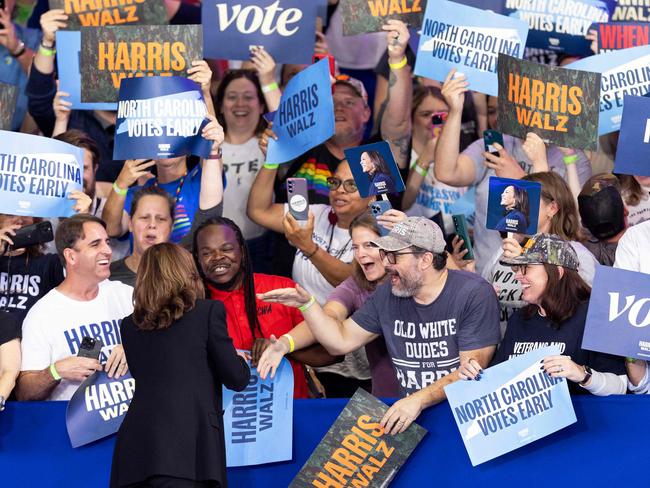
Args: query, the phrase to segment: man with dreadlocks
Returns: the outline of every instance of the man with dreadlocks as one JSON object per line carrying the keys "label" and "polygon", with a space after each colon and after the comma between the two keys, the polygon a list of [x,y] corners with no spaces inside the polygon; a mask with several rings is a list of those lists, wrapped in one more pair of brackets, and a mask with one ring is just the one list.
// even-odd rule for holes
{"label": "man with dreadlocks", "polygon": [[[297,286],[294,281],[284,277],[254,273],[250,256],[240,229],[234,222],[227,218],[220,217],[209,219],[202,223],[194,234],[193,251],[197,266],[206,286],[206,295],[213,299],[222,301],[226,310],[228,331],[236,349],[251,350],[253,367],[257,362],[270,342],[271,336],[279,337],[288,332],[303,320],[301,313],[295,308],[275,303],[271,304],[258,301],[255,293],[263,293],[277,288]],[[302,363],[312,366],[323,366],[335,362],[337,358],[331,357],[320,345],[306,350],[294,352],[288,356],[294,372],[294,398],[308,398],[308,390]]]}

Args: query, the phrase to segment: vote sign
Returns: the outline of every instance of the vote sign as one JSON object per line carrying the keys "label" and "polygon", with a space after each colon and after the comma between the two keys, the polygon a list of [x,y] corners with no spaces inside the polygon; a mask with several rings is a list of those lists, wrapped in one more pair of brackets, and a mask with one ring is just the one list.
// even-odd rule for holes
{"label": "vote sign", "polygon": [[312,1],[294,0],[212,0],[202,2],[202,22],[204,29],[204,54],[208,58],[248,60],[250,55],[253,46],[263,46],[277,63],[307,64],[311,62],[315,40],[315,34],[317,3]]}
{"label": "vote sign", "polygon": [[604,266],[597,266],[589,304],[587,319],[581,348],[626,357],[650,360],[650,286],[650,275]]}

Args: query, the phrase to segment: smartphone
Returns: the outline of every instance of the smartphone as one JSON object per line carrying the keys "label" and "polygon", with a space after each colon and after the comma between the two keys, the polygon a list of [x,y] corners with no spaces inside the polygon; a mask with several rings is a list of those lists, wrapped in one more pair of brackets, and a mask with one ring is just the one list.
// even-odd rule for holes
{"label": "smartphone", "polygon": [[333,56],[326,54],[314,54],[312,57],[312,64],[314,64],[321,60],[321,59],[326,58],[328,59],[330,74],[332,77],[336,77],[336,73],[335,75],[336,70],[335,59]]}
{"label": "smartphone", "polygon": [[23,227],[17,230],[15,234],[11,238],[14,243],[12,249],[24,248],[40,244],[44,244],[53,240],[52,224],[48,221],[43,221],[38,223]]}
{"label": "smartphone", "polygon": [[98,360],[100,356],[103,344],[100,338],[94,339],[86,336],[82,338],[82,340],[77,356],[80,357],[84,357]]}
{"label": "smartphone", "polygon": [[[370,208],[371,213],[376,220],[378,216],[383,214],[392,208],[390,201],[386,200],[378,200],[371,203]],[[381,236],[385,236],[389,234],[390,230],[378,224]]]}
{"label": "smartphone", "polygon": [[464,241],[463,248],[462,246],[461,250],[466,249],[469,251],[463,257],[464,260],[474,260],[473,248],[469,234],[468,229],[466,218],[464,214],[456,214],[452,216],[456,234]]}
{"label": "smartphone", "polygon": [[483,135],[484,141],[485,150],[491,154],[498,155],[498,150],[494,147],[494,143],[497,143],[503,147],[504,143],[502,134],[500,132],[493,130],[485,130]]}
{"label": "smartphone", "polygon": [[446,120],[447,116],[447,112],[436,112],[432,114],[432,129],[433,137],[438,137]]}
{"label": "smartphone", "polygon": [[307,221],[309,213],[308,193],[307,182],[306,178],[287,178],[287,199],[291,215],[298,221]]}

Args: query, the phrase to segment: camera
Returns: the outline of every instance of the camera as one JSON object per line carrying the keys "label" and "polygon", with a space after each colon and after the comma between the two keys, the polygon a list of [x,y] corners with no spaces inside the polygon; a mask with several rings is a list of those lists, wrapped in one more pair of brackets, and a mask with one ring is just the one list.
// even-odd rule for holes
{"label": "camera", "polygon": [[35,245],[44,244],[53,240],[52,224],[48,221],[43,221],[31,225],[22,227],[16,231],[14,236],[10,236],[14,244],[11,248],[16,249],[29,247]]}

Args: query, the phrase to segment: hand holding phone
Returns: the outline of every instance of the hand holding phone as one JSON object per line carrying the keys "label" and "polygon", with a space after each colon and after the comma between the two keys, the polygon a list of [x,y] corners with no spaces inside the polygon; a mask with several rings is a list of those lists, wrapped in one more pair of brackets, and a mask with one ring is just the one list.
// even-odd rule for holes
{"label": "hand holding phone", "polygon": [[493,145],[496,143],[503,147],[504,145],[503,137],[501,133],[495,130],[485,130],[483,135],[484,141],[485,150],[491,154],[498,156],[499,152],[497,148]]}
{"label": "hand holding phone", "polygon": [[[377,218],[393,208],[389,200],[378,200],[370,203],[370,210],[372,215],[377,222]],[[385,236],[389,234],[390,230],[386,228],[377,223],[381,236]]]}
{"label": "hand holding phone", "polygon": [[463,256],[464,260],[474,260],[473,248],[471,240],[469,235],[467,223],[466,218],[464,214],[457,214],[452,216],[453,224],[454,222],[455,231],[459,238],[461,238],[464,242],[461,250],[467,249],[468,252]]}
{"label": "hand holding phone", "polygon": [[15,231],[15,235],[11,237],[13,244],[12,248],[16,249],[29,247],[35,245],[44,244],[53,240],[54,236],[53,237],[52,224],[48,221],[43,221],[27,226],[25,226]]}
{"label": "hand holding phone", "polygon": [[79,348],[77,356],[80,357],[84,357],[94,359],[99,359],[103,345],[102,340],[99,338],[94,339],[86,336],[82,338],[82,342]]}

